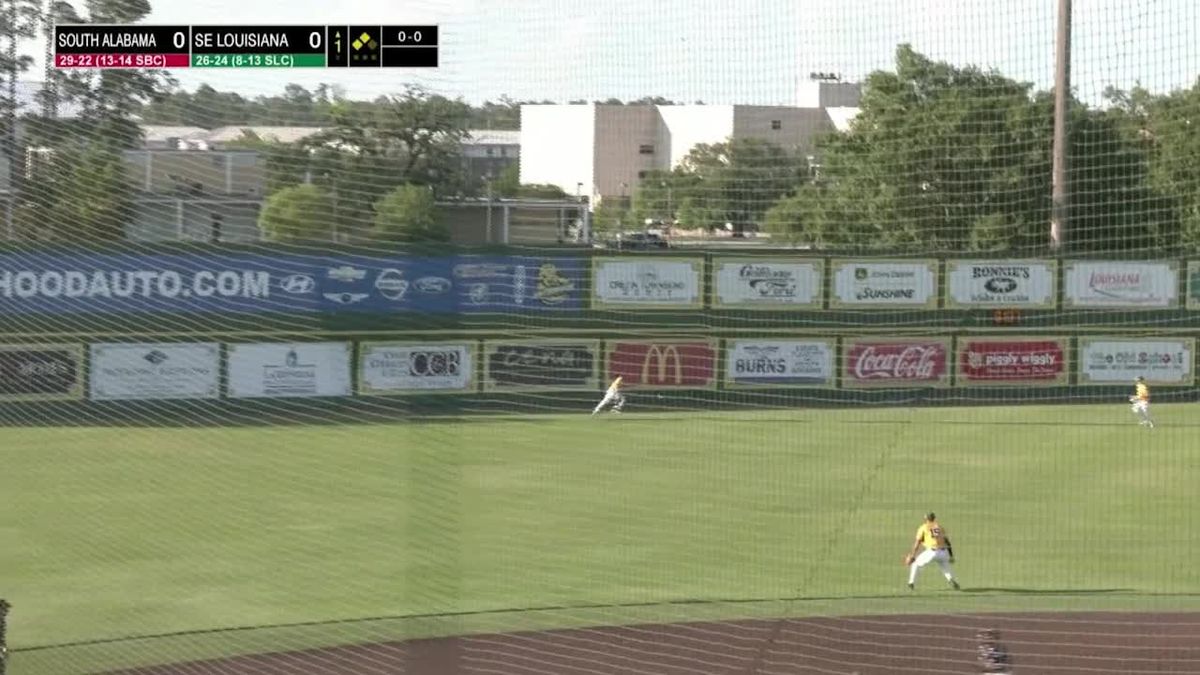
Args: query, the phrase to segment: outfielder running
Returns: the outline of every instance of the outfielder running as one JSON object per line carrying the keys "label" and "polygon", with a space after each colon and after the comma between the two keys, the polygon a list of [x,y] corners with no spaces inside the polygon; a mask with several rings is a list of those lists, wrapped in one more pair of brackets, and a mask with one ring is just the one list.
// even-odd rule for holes
{"label": "outfielder running", "polygon": [[625,403],[625,398],[621,390],[622,377],[616,377],[608,388],[603,398],[592,412],[592,416],[598,413],[611,403],[612,407],[611,412],[616,413],[621,412]]}
{"label": "outfielder running", "polygon": [[[908,586],[909,590],[913,590],[919,569],[932,562],[936,561],[948,583],[957,591],[960,587],[950,566],[954,561],[951,542],[946,532],[937,521],[935,513],[931,512],[925,516],[925,521],[919,528],[912,548],[909,554],[905,556],[905,564],[909,567]],[[918,551],[921,547],[925,548],[918,555]]]}
{"label": "outfielder running", "polygon": [[1140,419],[1139,425],[1151,428],[1155,426],[1149,412],[1150,396],[1149,389],[1145,382],[1144,377],[1138,376],[1135,382],[1135,391],[1134,396],[1130,397],[1131,409]]}

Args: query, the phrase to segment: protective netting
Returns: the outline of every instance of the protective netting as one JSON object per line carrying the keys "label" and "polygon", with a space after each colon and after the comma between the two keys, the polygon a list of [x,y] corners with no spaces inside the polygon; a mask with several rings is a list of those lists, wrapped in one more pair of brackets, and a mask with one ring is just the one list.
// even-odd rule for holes
{"label": "protective netting", "polygon": [[[1018,672],[1147,672],[1198,669],[1193,499],[1196,306],[1200,297],[1200,6],[1179,0],[1085,1],[1073,7],[1066,144],[1055,146],[1056,6],[1046,2],[635,2],[410,3],[401,11],[363,3],[100,1],[3,4],[0,115],[5,134],[0,261],[0,490],[10,672],[533,673],[962,672],[975,666],[993,628]],[[221,69],[68,71],[42,68],[53,23],[338,23],[349,12],[379,24],[439,25],[439,69]],[[901,559],[931,509],[950,538],[959,593],[927,564],[910,590]],[[1064,246],[1050,246],[1055,150],[1066,163]]]}

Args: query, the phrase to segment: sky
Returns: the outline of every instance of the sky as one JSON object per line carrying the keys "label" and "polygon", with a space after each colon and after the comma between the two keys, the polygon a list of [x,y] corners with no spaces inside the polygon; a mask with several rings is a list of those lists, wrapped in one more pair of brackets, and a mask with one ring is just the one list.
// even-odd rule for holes
{"label": "sky", "polygon": [[[896,45],[903,42],[936,59],[995,68],[1010,77],[1048,88],[1054,76],[1056,0],[599,0],[150,0],[154,11],[144,24],[439,24],[441,66],[437,69],[225,70],[173,71],[181,86],[191,91],[201,84],[251,95],[277,93],[290,81],[312,88],[320,83],[339,84],[351,98],[369,98],[399,91],[409,82],[474,103],[507,95],[517,100],[630,99],[653,95],[690,102],[784,105],[796,103],[798,87],[812,71],[832,71],[856,81],[875,69],[890,68]],[[1096,103],[1107,85],[1127,88],[1138,82],[1156,92],[1192,86],[1200,72],[1200,0],[1074,0],[1072,77],[1077,96]]]}

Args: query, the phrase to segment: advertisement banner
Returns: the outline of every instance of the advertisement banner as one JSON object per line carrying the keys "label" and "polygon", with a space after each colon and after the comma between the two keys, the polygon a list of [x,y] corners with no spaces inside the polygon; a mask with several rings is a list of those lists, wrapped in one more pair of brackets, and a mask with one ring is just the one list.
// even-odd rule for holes
{"label": "advertisement banner", "polygon": [[946,308],[1052,308],[1056,305],[1055,293],[1057,261],[1023,260],[953,260],[947,262],[946,277],[947,281]]}
{"label": "advertisement banner", "polygon": [[598,309],[640,308],[651,309],[697,309],[703,306],[702,294],[704,261],[700,258],[638,257],[621,258],[595,258],[593,262],[592,307]]}
{"label": "advertisement banner", "polygon": [[145,313],[207,313],[236,314],[278,312],[462,313],[530,311],[539,312],[583,310],[588,259],[515,256],[452,256],[437,258],[379,256],[224,253],[134,254],[61,253],[0,253],[0,314]]}
{"label": "advertisement banner", "polygon": [[726,342],[725,383],[730,388],[824,386],[833,386],[835,349],[833,340],[791,340],[733,339]]}
{"label": "advertisement banner", "polygon": [[81,398],[83,394],[82,362],[83,346],[78,344],[16,344],[12,345],[0,345],[0,401],[68,400]]}
{"label": "advertisement banner", "polygon": [[865,260],[861,261],[833,261],[833,292],[830,303],[831,307],[850,308],[935,308],[937,303],[937,262],[932,260],[892,261],[884,260]]}
{"label": "advertisement banner", "polygon": [[842,381],[844,387],[943,387],[948,385],[950,369],[950,338],[916,338],[912,339],[892,338],[847,338],[843,340]]}
{"label": "advertisement banner", "polygon": [[486,391],[547,390],[596,390],[599,386],[600,343],[596,340],[577,340],[561,339],[557,340],[485,343],[486,377],[484,387]]}
{"label": "advertisement banner", "polygon": [[1176,262],[1073,261],[1066,263],[1064,278],[1064,303],[1066,307],[1148,309],[1174,307],[1178,305],[1178,271]]}
{"label": "advertisement banner", "polygon": [[776,310],[799,309],[820,309],[823,298],[824,265],[822,259],[800,260],[793,258],[736,258],[716,257],[713,262],[713,281],[711,305],[715,309],[763,309]]}
{"label": "advertisement banner", "polygon": [[317,343],[264,343],[230,344],[227,348],[228,394],[231,398],[269,398],[347,396],[351,394],[350,375],[351,342],[321,342]]}
{"label": "advertisement banner", "polygon": [[985,337],[960,337],[957,344],[957,361],[958,367],[956,381],[957,386],[1000,386],[1004,385],[1045,386],[1066,384],[1069,372],[1067,367],[1068,353],[1068,342],[1066,338]]}
{"label": "advertisement banner", "polygon": [[96,400],[180,399],[219,399],[220,363],[220,347],[218,343],[104,343],[91,345],[89,370],[90,398]]}
{"label": "advertisement banner", "polygon": [[1194,380],[1193,368],[1195,340],[1190,338],[1129,339],[1112,338],[1079,338],[1079,383],[1095,385],[1110,384],[1125,384],[1131,386],[1136,377],[1143,376],[1150,384],[1173,385],[1191,385]]}
{"label": "advertisement banner", "polygon": [[664,340],[660,341],[614,341],[607,343],[607,382],[619,376],[623,378],[624,384],[639,389],[683,389],[714,388],[716,383],[717,345],[715,340],[698,340],[676,341]]}
{"label": "advertisement banner", "polygon": [[359,362],[359,393],[365,395],[381,395],[423,393],[467,393],[475,390],[475,343],[471,341],[457,341],[449,343],[361,343]]}

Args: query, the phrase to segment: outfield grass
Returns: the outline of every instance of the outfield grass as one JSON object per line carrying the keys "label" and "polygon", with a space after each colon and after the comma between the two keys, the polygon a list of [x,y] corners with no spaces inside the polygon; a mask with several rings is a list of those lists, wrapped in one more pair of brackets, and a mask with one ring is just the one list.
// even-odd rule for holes
{"label": "outfield grass", "polygon": [[[1158,406],[1159,429],[1138,428],[1125,405],[1115,406],[810,410],[719,413],[530,416],[374,426],[170,429],[0,428],[0,493],[5,497],[2,594],[15,604],[9,631],[16,672],[68,672],[84,663],[117,665],[329,642],[385,639],[427,633],[780,614],[1037,609],[1178,609],[1200,607],[1199,537],[1192,523],[1200,454],[1190,405]],[[966,594],[945,591],[934,567],[922,574],[916,597],[908,597],[900,561],[925,510],[937,510],[953,539]],[[562,609],[417,620],[392,619],[256,631],[259,638],[192,636],[70,649],[33,649],[47,645],[229,627],[554,607]],[[758,603],[670,604],[689,600],[750,601]]]}

